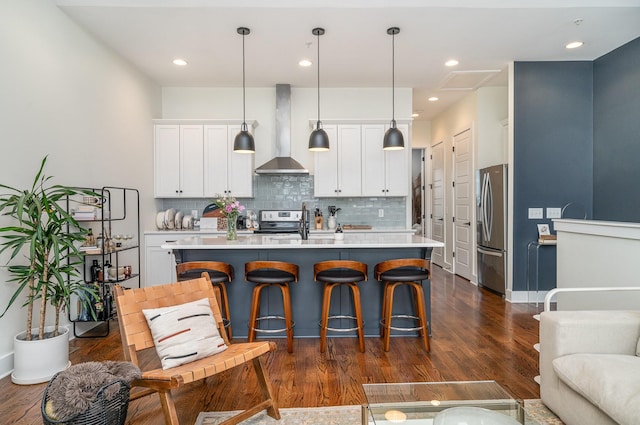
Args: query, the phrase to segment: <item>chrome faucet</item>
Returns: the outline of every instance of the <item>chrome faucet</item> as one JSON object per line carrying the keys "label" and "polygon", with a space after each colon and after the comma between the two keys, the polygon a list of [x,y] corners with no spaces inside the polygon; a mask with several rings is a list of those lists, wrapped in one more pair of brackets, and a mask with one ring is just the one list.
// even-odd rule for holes
{"label": "chrome faucet", "polygon": [[304,240],[308,240],[309,234],[309,211],[307,211],[305,202],[302,205],[302,212],[300,221],[299,226],[299,233],[303,241]]}

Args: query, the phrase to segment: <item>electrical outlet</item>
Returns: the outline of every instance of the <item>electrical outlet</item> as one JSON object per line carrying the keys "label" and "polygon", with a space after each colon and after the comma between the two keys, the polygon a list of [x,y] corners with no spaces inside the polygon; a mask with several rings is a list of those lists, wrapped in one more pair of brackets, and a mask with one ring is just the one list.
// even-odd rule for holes
{"label": "electrical outlet", "polygon": [[544,209],[542,208],[529,208],[528,211],[528,219],[543,219]]}
{"label": "electrical outlet", "polygon": [[194,219],[197,219],[198,217],[198,210],[191,210],[191,214]]}
{"label": "electrical outlet", "polygon": [[379,218],[383,218],[384,216],[384,209],[379,209],[378,212],[378,216]]}

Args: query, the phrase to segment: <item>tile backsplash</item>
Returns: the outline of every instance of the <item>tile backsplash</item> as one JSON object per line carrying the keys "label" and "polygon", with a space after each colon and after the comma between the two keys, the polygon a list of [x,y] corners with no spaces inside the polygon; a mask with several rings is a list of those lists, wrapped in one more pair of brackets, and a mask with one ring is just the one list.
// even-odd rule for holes
{"label": "tile backsplash", "polygon": [[[325,229],[328,215],[328,206],[335,206],[342,209],[337,214],[339,224],[367,224],[377,228],[407,228],[406,220],[405,197],[373,198],[358,197],[350,198],[346,197],[334,198],[314,198],[313,175],[281,175],[260,175],[254,176],[254,198],[237,198],[249,210],[257,211],[271,209],[300,209],[303,201],[312,212],[316,207],[320,209],[325,217]],[[199,215],[207,205],[213,202],[213,199],[188,199],[162,199],[162,209],[174,208],[188,214],[193,210],[198,210]],[[384,217],[379,219],[378,214],[379,209],[384,209]]]}

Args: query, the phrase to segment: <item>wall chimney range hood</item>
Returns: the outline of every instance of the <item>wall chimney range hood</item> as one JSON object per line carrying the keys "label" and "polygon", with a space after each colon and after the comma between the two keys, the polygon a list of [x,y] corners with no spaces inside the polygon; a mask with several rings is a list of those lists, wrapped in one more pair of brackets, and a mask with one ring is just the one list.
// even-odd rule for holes
{"label": "wall chimney range hood", "polygon": [[307,174],[310,172],[304,166],[291,157],[291,86],[288,84],[276,84],[276,157],[255,169],[256,174]]}

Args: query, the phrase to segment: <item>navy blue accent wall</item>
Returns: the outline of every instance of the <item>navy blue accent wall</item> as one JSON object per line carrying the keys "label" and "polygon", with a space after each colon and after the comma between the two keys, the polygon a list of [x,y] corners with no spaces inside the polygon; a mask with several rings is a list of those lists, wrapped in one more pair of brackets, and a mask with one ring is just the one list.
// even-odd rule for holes
{"label": "navy blue accent wall", "polygon": [[617,221],[640,222],[640,37],[597,59],[594,63],[594,200],[593,211],[595,219]]}
{"label": "navy blue accent wall", "polygon": [[[537,239],[537,223],[551,223],[550,219],[538,220],[528,220],[528,208],[533,207],[545,208],[545,218],[547,207],[562,207],[571,202],[580,202],[591,216],[593,199],[593,62],[517,62],[514,66],[514,198],[513,237],[514,241],[513,264],[513,291],[526,290],[527,272],[527,244]],[[555,288],[555,248],[545,247],[540,248],[540,290]]]}

